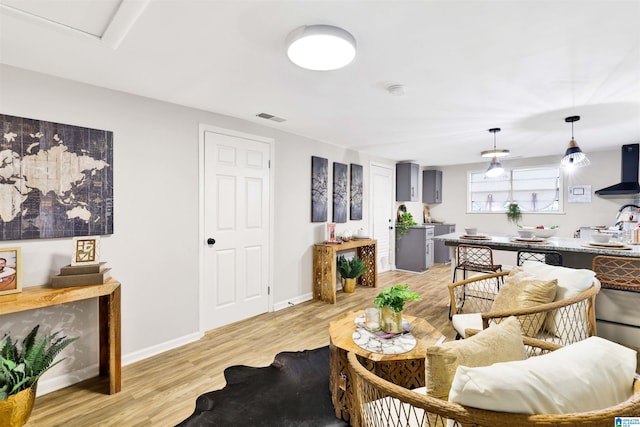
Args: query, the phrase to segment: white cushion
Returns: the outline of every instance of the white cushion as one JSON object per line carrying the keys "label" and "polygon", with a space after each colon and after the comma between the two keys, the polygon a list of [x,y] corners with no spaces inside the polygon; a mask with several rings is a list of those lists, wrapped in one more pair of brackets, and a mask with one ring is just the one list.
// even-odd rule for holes
{"label": "white cushion", "polygon": [[[595,272],[587,269],[577,269],[565,267],[548,265],[537,261],[525,261],[522,266],[523,270],[533,274],[541,280],[548,280],[557,279],[556,295],[554,301],[558,301],[575,296],[588,289],[594,284],[599,285],[599,282],[595,278]],[[554,313],[549,313],[545,322],[544,328],[549,332],[563,338],[563,342],[568,343],[577,341],[572,336],[568,336],[570,331],[557,331],[556,324],[561,324],[561,314],[557,311]],[[579,323],[584,324],[588,319],[577,319]],[[559,336],[563,334],[567,336]]]}
{"label": "white cushion", "polygon": [[636,351],[598,337],[591,337],[584,340],[547,354],[520,361],[497,363],[490,366],[471,368],[463,366],[458,366],[449,395],[449,401],[466,406],[502,412],[532,414],[557,414],[576,413],[602,409],[617,405],[632,396],[632,387],[637,361]]}
{"label": "white cushion", "polygon": [[456,331],[462,338],[466,338],[465,333],[465,329],[470,329],[483,330],[483,323],[481,313],[466,313],[464,314],[457,314],[452,317],[452,326]]}

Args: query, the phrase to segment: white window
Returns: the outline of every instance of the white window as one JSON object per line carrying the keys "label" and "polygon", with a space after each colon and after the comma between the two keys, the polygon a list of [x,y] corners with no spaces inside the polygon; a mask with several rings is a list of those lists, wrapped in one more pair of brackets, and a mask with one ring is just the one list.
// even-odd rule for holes
{"label": "white window", "polygon": [[509,203],[513,201],[517,202],[522,212],[561,212],[560,197],[560,169],[556,167],[532,167],[513,169],[496,178],[487,178],[484,172],[469,172],[468,193],[469,197],[468,212],[505,212]]}

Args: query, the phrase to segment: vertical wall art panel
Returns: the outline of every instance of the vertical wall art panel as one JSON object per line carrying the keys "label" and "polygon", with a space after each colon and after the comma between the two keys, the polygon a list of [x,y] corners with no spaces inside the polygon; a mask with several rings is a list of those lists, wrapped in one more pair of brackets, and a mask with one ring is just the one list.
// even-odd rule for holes
{"label": "vertical wall art panel", "polygon": [[0,240],[10,240],[52,238],[113,234],[113,132],[0,114],[2,133],[0,140]]}
{"label": "vertical wall art panel", "polygon": [[351,164],[350,177],[350,220],[362,220],[363,192],[363,165]]}
{"label": "vertical wall art panel", "polygon": [[311,188],[311,209],[312,213],[311,218],[312,222],[327,222],[328,186],[328,159],[312,156],[312,168],[311,179],[312,183]]}
{"label": "vertical wall art panel", "polygon": [[333,164],[333,222],[338,223],[343,223],[347,221],[348,190],[348,184],[347,165],[335,162]]}

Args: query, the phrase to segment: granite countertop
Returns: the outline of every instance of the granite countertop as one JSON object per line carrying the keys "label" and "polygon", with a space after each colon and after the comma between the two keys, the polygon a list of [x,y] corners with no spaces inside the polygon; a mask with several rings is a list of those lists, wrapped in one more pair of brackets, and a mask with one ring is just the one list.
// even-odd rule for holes
{"label": "granite countertop", "polygon": [[568,238],[556,237],[546,238],[544,243],[539,243],[517,242],[512,240],[518,237],[517,235],[487,235],[491,238],[484,240],[476,239],[465,239],[459,238],[465,233],[451,233],[443,235],[433,236],[434,240],[443,240],[447,246],[456,246],[459,244],[472,244],[488,246],[494,249],[501,250],[535,249],[594,254],[599,255],[606,255],[626,257],[636,257],[640,258],[640,245],[625,244],[628,249],[624,250],[606,248],[588,247],[583,245],[589,242],[574,238]]}

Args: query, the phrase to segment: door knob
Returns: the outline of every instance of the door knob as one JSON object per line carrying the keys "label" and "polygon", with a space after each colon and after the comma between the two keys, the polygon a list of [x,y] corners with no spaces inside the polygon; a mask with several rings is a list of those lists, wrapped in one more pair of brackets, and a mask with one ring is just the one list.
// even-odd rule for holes
{"label": "door knob", "polygon": [[214,245],[216,242],[217,241],[213,238],[208,238],[207,240],[207,244],[210,245]]}

